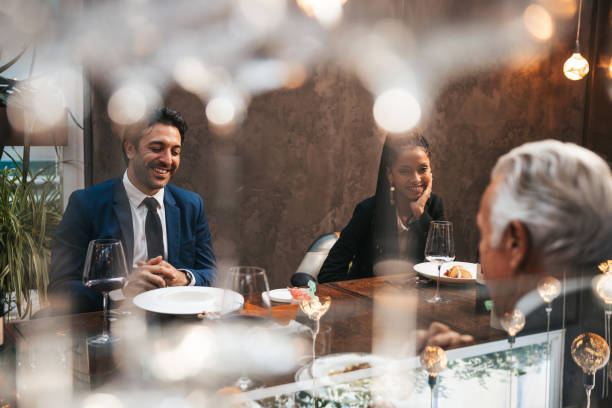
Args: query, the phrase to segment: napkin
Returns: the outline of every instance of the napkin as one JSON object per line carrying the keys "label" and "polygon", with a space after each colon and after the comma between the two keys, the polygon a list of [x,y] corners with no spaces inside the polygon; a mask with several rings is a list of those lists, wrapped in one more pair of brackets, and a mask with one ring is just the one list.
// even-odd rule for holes
{"label": "napkin", "polygon": [[248,302],[246,302],[244,308],[240,312],[240,314],[245,315],[267,317],[271,318],[274,321],[282,325],[287,325],[291,320],[295,320],[299,306],[299,304],[291,304],[274,306],[269,310]]}

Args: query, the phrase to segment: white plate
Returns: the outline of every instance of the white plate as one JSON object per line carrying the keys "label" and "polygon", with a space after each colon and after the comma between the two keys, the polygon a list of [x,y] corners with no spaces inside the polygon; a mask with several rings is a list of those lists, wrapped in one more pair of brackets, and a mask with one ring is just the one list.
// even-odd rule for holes
{"label": "white plate", "polygon": [[[477,264],[464,262],[449,262],[442,265],[440,280],[440,282],[458,284],[470,283],[476,281],[477,269]],[[429,262],[425,262],[414,265],[415,271],[420,275],[429,279],[438,280],[438,270],[436,264]],[[445,271],[456,265],[462,266],[471,273],[472,277],[470,278],[451,278],[444,275]]]}
{"label": "white plate", "polygon": [[[343,370],[349,366],[363,363],[367,363],[373,366],[385,362],[385,358],[376,355],[363,353],[343,353],[341,354],[333,354],[316,358],[314,367],[315,377],[323,377],[328,376],[331,372]],[[296,381],[308,380],[312,379],[310,367],[311,363],[302,367],[296,372],[295,377]],[[328,380],[333,380],[335,375],[328,377]]]}
{"label": "white plate", "polygon": [[179,287],[173,287],[161,288],[145,292],[138,295],[133,298],[133,303],[137,306],[145,310],[158,313],[181,315],[199,314],[205,311],[211,313],[217,313],[221,312],[221,306],[223,302],[224,292],[231,296],[231,304],[228,308],[228,312],[239,310],[244,301],[243,297],[239,293],[214,287],[184,286]]}
{"label": "white plate", "polygon": [[[284,303],[299,303],[299,301],[293,299],[290,292],[286,287],[281,289],[275,289],[269,291],[270,299],[275,302]],[[266,294],[262,292],[262,297],[265,302],[266,300]],[[307,293],[309,290],[304,288],[303,291]]]}

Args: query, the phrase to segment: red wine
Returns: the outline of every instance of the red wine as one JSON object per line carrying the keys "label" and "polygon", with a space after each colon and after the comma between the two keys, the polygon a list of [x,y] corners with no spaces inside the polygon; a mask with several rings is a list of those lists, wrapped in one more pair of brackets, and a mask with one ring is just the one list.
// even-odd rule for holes
{"label": "red wine", "polygon": [[98,279],[90,280],[85,283],[85,286],[93,290],[101,292],[110,292],[110,291],[123,288],[124,284],[126,280],[124,277],[116,277],[118,278],[102,279]]}

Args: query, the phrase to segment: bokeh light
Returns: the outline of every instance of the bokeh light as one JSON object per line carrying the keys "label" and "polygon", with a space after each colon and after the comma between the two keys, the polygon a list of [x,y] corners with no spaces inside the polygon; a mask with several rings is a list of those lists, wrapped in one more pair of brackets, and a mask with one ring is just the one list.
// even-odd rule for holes
{"label": "bokeh light", "polygon": [[199,59],[195,57],[186,57],[181,59],[175,64],[173,74],[175,81],[184,89],[197,95],[202,95],[209,89],[211,82],[211,76],[203,62]]}
{"label": "bokeh light", "polygon": [[206,116],[209,122],[217,126],[226,126],[232,124],[236,118],[236,107],[230,98],[222,96],[218,96],[210,100],[206,106]]}
{"label": "bokeh light", "polygon": [[331,27],[339,23],[342,17],[342,7],[341,0],[311,0],[312,7],[314,16],[321,25],[327,27]]}
{"label": "bokeh light", "polygon": [[395,133],[399,133],[407,131],[414,127],[418,122],[421,116],[421,107],[415,97],[409,92],[404,89],[398,88],[392,88],[382,93],[376,98],[373,109],[374,118],[380,127],[388,131]]}
{"label": "bokeh light", "polygon": [[119,125],[131,125],[143,119],[148,111],[151,107],[159,105],[161,98],[155,89],[145,84],[134,84],[124,86],[115,91],[109,100],[108,105],[108,114],[112,121]]}
{"label": "bokeh light", "polygon": [[48,129],[59,123],[61,119],[65,118],[66,101],[66,97],[63,90],[54,78],[44,76],[29,82],[20,87],[18,92],[11,94],[7,102],[7,116],[12,127],[20,132],[37,130],[39,131]]}
{"label": "bokeh light", "polygon": [[565,62],[563,67],[564,75],[569,79],[575,81],[583,79],[587,75],[589,71],[589,62],[578,52],[574,52]]}
{"label": "bokeh light", "polygon": [[534,4],[530,4],[525,10],[523,14],[523,21],[529,33],[538,40],[548,40],[552,35],[554,26],[552,18],[546,9],[540,5]]}
{"label": "bokeh light", "polygon": [[83,400],[82,407],[85,408],[121,408],[124,406],[120,399],[112,394],[104,393],[94,393],[89,395]]}
{"label": "bokeh light", "polygon": [[265,31],[270,30],[281,24],[286,14],[287,0],[239,0],[239,8],[244,18],[254,27],[260,30]]}

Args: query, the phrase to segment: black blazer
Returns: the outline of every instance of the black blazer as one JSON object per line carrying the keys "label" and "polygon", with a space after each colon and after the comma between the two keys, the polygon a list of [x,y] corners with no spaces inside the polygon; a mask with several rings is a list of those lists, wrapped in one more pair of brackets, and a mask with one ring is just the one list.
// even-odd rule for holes
{"label": "black blazer", "polygon": [[388,259],[409,259],[415,263],[424,261],[424,252],[429,225],[432,220],[444,220],[442,198],[432,193],[426,204],[424,213],[416,222],[411,225],[411,244],[406,254],[399,254],[397,238],[397,224],[395,215],[385,226],[386,238],[383,242],[376,242],[375,236],[375,220],[376,212],[375,197],[371,197],[359,203],[356,207],[352,217],[348,224],[342,231],[338,240],[331,250],[321,269],[317,278],[320,283],[362,278],[374,276],[373,271],[373,263]]}

